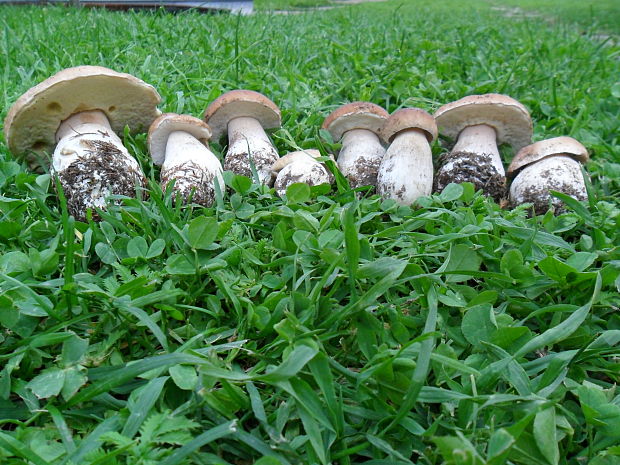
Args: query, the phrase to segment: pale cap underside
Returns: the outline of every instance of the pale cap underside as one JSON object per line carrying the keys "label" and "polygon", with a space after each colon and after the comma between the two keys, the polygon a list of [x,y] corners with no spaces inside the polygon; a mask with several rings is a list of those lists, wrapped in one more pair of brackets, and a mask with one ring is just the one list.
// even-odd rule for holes
{"label": "pale cap underside", "polygon": [[17,156],[24,156],[32,165],[38,159],[37,154],[53,152],[56,143],[55,138],[56,132],[61,123],[73,114],[89,110],[99,110],[105,113],[113,130],[121,135],[126,125],[133,131],[148,128],[151,123],[160,113],[157,106],[161,99],[154,87],[131,75],[96,66],[79,66],[60,71],[23,94],[11,107],[5,120],[4,128],[5,138],[11,152]]}
{"label": "pale cap underside", "polygon": [[414,108],[404,108],[394,112],[385,123],[381,131],[381,134],[385,141],[390,142],[400,132],[405,130],[414,129],[422,130],[425,134],[430,145],[437,138],[438,132],[436,123],[434,117],[422,109]]}
{"label": "pale cap underside", "polygon": [[151,125],[148,134],[148,147],[154,164],[161,166],[164,162],[167,142],[170,134],[175,131],[182,131],[190,134],[206,146],[211,136],[211,132],[210,128],[204,121],[189,115],[182,115],[171,113],[161,114]]}
{"label": "pale cap underside", "polygon": [[353,102],[340,107],[330,114],[324,121],[322,128],[329,131],[334,141],[337,142],[341,140],[345,132],[355,129],[362,129],[369,130],[378,135],[389,114],[385,109],[375,104],[368,102]]}
{"label": "pale cap underside", "polygon": [[283,169],[287,165],[297,161],[316,162],[317,158],[321,157],[320,150],[312,149],[290,152],[280,158],[272,165],[271,170],[272,172],[277,173]]}
{"label": "pale cap underside", "polygon": [[573,138],[566,136],[563,136],[540,141],[522,148],[515,156],[509,166],[507,172],[508,176],[515,176],[519,170],[531,164],[541,160],[545,158],[557,155],[567,155],[584,164],[589,160],[588,151],[581,143]]}
{"label": "pale cap underside", "polygon": [[233,90],[222,95],[212,102],[207,108],[205,112],[204,119],[209,125],[212,131],[214,140],[220,140],[227,132],[228,124],[230,120],[240,117],[250,117],[258,120],[261,125],[264,129],[273,129],[281,127],[281,115],[280,110],[275,103],[265,96],[257,92],[246,90]]}
{"label": "pale cap underside", "polygon": [[495,128],[498,145],[505,143],[510,145],[516,150],[530,144],[533,130],[531,118],[527,109],[518,101],[510,97],[499,94],[486,94],[469,96],[442,106],[434,114],[440,133],[456,141],[460,132],[467,127],[483,124]]}

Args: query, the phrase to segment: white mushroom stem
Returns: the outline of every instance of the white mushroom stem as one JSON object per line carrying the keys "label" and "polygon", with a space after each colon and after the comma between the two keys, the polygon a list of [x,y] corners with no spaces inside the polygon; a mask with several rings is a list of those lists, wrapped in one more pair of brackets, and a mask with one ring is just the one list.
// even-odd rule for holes
{"label": "white mushroom stem", "polygon": [[460,132],[458,140],[451,153],[469,153],[489,155],[491,158],[491,165],[503,176],[505,172],[503,166],[497,145],[496,131],[493,127],[482,124],[467,127]]}
{"label": "white mushroom stem", "polygon": [[260,123],[257,119],[249,117],[238,117],[229,121],[228,126],[228,130],[229,146],[226,157],[233,159],[245,157],[248,153],[255,166],[262,183],[270,184],[271,176],[271,166],[279,157],[277,151],[271,142]]}
{"label": "white mushroom stem", "polygon": [[533,203],[537,212],[541,212],[547,208],[550,198],[553,205],[557,207],[563,203],[558,199],[550,196],[549,190],[555,190],[567,194],[579,200],[587,200],[587,193],[584,180],[579,161],[567,155],[556,155],[544,158],[523,168],[512,182],[510,189],[510,200],[513,205],[518,205],[524,203]]}
{"label": "white mushroom stem", "polygon": [[[87,158],[97,155],[93,143],[102,143],[109,144],[118,151],[118,155],[128,164],[137,171],[140,171],[138,163],[129,153],[111,127],[107,117],[103,112],[96,110],[81,112],[73,115],[61,123],[56,134],[57,144],[52,159],[52,170],[59,174],[79,158]],[[97,206],[104,206],[103,199],[102,204]]]}
{"label": "white mushroom stem", "polygon": [[165,159],[162,167],[162,171],[174,171],[180,169],[187,164],[192,164],[196,166],[206,173],[209,173],[213,178],[217,177],[219,183],[223,189],[224,183],[222,175],[222,167],[220,162],[214,154],[202,143],[191,134],[184,131],[173,131],[168,137],[166,146]]}
{"label": "white mushroom stem", "polygon": [[169,182],[174,181],[174,192],[180,194],[186,202],[191,196],[194,202],[208,206],[212,204],[215,198],[215,189],[216,181],[222,191],[225,187],[222,172],[222,167],[220,162],[217,158],[206,146],[190,133],[179,130],[170,133],[166,143],[165,158],[162,165],[161,176],[162,187],[165,189]]}
{"label": "white mushroom stem", "polygon": [[418,129],[408,129],[397,134],[387,150],[379,169],[377,184],[378,193],[385,198],[391,198],[403,205],[411,205],[417,198],[431,194],[433,182],[433,173],[432,152],[425,132]]}
{"label": "white mushroom stem", "polygon": [[[365,129],[353,129],[344,133],[341,140],[342,147],[338,156],[337,163],[340,170],[346,177],[355,179],[360,178],[360,163],[375,165],[377,170],[386,151],[377,135],[372,131]],[[366,169],[368,167],[364,166],[362,168]],[[351,186],[355,188],[360,186]]]}
{"label": "white mushroom stem", "polygon": [[303,152],[293,152],[280,159],[278,163],[274,164],[274,171],[277,175],[274,186],[278,195],[281,197],[285,194],[288,187],[294,183],[304,183],[312,186],[316,186],[322,184],[330,184],[332,181],[332,176],[325,166],[310,155]]}

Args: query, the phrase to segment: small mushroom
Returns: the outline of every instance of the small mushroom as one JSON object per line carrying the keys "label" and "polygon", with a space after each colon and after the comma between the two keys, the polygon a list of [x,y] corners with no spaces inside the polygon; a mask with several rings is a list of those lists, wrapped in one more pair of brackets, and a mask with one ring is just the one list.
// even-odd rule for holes
{"label": "small mushroom", "polygon": [[256,170],[260,183],[270,185],[272,181],[271,167],[279,157],[276,149],[265,132],[265,129],[279,128],[281,124],[281,116],[279,108],[268,98],[257,92],[246,90],[233,90],[222,95],[210,104],[206,110],[204,119],[212,129],[214,139],[219,140],[224,134],[228,135],[229,146],[224,161],[224,169],[245,176],[252,177],[252,163]]}
{"label": "small mushroom", "polygon": [[430,144],[437,138],[437,128],[434,118],[424,110],[413,108],[404,108],[393,113],[385,123],[382,129],[382,136],[391,143],[380,165],[377,182],[377,191],[383,198],[390,198],[403,205],[410,205],[421,196],[430,195],[433,184],[433,164]]}
{"label": "small mushroom", "polygon": [[340,107],[330,114],[324,121],[322,128],[329,131],[334,141],[342,141],[342,147],[337,158],[337,163],[340,170],[350,183],[351,189],[369,185],[375,187],[377,183],[377,176],[381,161],[386,151],[380,140],[379,131],[390,114],[380,106],[367,102],[353,102]]}
{"label": "small mushroom", "polygon": [[173,191],[180,194],[182,199],[186,202],[191,198],[194,203],[210,206],[215,199],[215,185],[216,179],[223,190],[224,186],[221,163],[208,147],[208,141],[211,136],[210,127],[200,119],[191,116],[166,113],[157,118],[151,125],[148,136],[148,145],[154,164],[161,166],[160,180],[163,190],[170,182],[174,181]]}
{"label": "small mushroom", "polygon": [[440,107],[434,115],[441,134],[457,140],[456,144],[451,151],[440,158],[440,165],[436,177],[436,190],[440,193],[450,182],[470,182],[497,201],[505,196],[506,186],[505,173],[498,148],[498,144],[507,143],[517,150],[531,142],[532,132],[532,122],[528,111],[521,103],[510,97],[498,94],[486,94],[469,96]]}
{"label": "small mushroom", "polygon": [[133,131],[148,127],[160,113],[157,106],[161,98],[155,89],[136,77],[97,66],[79,66],[61,71],[27,91],[11,107],[6,118],[4,128],[5,137],[12,153],[26,158],[32,168],[37,169],[42,162],[47,162],[44,153],[52,153],[51,172],[57,175],[67,200],[68,211],[78,220],[85,220],[87,209],[95,207],[102,209],[106,207],[106,198],[111,195],[135,196],[136,186],[144,186],[145,178],[137,162],[129,153],[116,133],[122,133],[126,125]]}
{"label": "small mushroom", "polygon": [[562,208],[562,203],[560,199],[551,196],[549,191],[554,190],[568,195],[578,200],[587,200],[587,194],[585,183],[579,163],[586,163],[589,159],[587,149],[578,141],[570,137],[563,136],[540,141],[523,148],[516,154],[507,171],[509,177],[514,177],[510,189],[510,201],[513,207],[525,203],[533,203],[535,214],[542,214],[549,208],[550,202],[559,212]]}
{"label": "small mushroom", "polygon": [[334,180],[332,175],[323,164],[316,160],[321,156],[319,151],[314,149],[290,152],[278,160],[272,167],[272,171],[276,177],[274,186],[278,195],[283,196],[290,185],[294,183],[305,183],[311,186],[315,186],[326,183],[329,184]]}

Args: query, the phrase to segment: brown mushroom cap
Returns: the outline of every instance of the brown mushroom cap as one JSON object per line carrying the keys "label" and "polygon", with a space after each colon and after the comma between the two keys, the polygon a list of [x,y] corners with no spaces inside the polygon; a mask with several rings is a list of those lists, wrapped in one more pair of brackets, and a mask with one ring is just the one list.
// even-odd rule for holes
{"label": "brown mushroom cap", "polygon": [[114,71],[100,66],[80,66],[62,70],[24,93],[10,108],[4,123],[4,134],[10,151],[16,155],[25,155],[30,162],[36,162],[32,152],[52,152],[56,144],[55,136],[58,128],[63,121],[72,115],[86,110],[99,110],[105,113],[113,130],[120,134],[127,125],[133,131],[147,128],[160,113],[157,106],[161,99],[154,87],[131,75]]}
{"label": "brown mushroom cap", "polygon": [[531,139],[533,130],[531,117],[527,109],[518,101],[508,96],[499,94],[485,94],[469,96],[442,106],[434,114],[440,133],[456,140],[460,132],[467,127],[482,124],[493,127],[496,132],[498,144],[507,143],[517,150],[531,143]]}
{"label": "brown mushroom cap", "polygon": [[522,148],[515,156],[509,166],[507,171],[507,175],[512,176],[516,175],[518,171],[527,166],[548,157],[556,155],[567,155],[582,163],[586,163],[589,159],[588,151],[579,141],[567,136],[563,136],[540,141]]}
{"label": "brown mushroom cap", "polygon": [[166,145],[170,134],[175,131],[181,131],[189,133],[205,145],[211,136],[211,129],[204,121],[189,115],[181,115],[173,113],[165,113],[158,117],[151,125],[149,129],[147,143],[153,162],[157,165],[163,165],[165,158]]}
{"label": "brown mushroom cap", "polygon": [[391,142],[398,132],[410,129],[418,129],[424,131],[430,145],[437,138],[438,132],[436,123],[434,117],[422,109],[414,108],[404,108],[394,112],[386,121],[381,131],[384,140]]}
{"label": "brown mushroom cap", "polygon": [[282,170],[285,166],[298,160],[304,160],[311,161],[320,157],[321,157],[320,151],[316,149],[309,149],[305,150],[290,152],[280,158],[272,165],[271,170],[272,172],[277,173]]}
{"label": "brown mushroom cap", "polygon": [[257,92],[249,90],[233,90],[222,95],[212,102],[207,108],[204,115],[204,120],[208,123],[212,130],[214,139],[219,140],[223,135],[227,134],[227,129],[229,121],[235,118],[242,117],[249,117],[257,119],[264,129],[272,129],[281,127],[281,115],[280,110],[277,105],[265,96]]}
{"label": "brown mushroom cap", "polygon": [[339,142],[346,131],[354,129],[364,129],[369,130],[378,135],[389,114],[386,110],[379,106],[369,102],[353,102],[342,106],[331,113],[324,121],[322,128],[329,131],[334,141]]}

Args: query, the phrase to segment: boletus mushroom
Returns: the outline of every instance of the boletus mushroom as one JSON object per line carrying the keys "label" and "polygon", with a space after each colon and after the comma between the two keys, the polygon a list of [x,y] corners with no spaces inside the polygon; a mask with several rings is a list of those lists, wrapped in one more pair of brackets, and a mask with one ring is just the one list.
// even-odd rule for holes
{"label": "boletus mushroom", "polygon": [[334,141],[342,143],[342,147],[337,157],[337,164],[340,170],[348,180],[352,189],[368,185],[376,187],[379,167],[386,151],[379,137],[379,131],[390,114],[381,107],[369,102],[354,102],[342,106],[333,111],[324,121],[322,128],[329,131]]}
{"label": "boletus mushroom", "polygon": [[27,91],[11,107],[5,120],[4,132],[10,151],[17,156],[24,156],[34,170],[46,161],[46,154],[52,153],[51,172],[57,175],[67,200],[68,211],[78,220],[85,220],[87,209],[95,207],[102,209],[106,207],[106,198],[111,195],[135,196],[136,188],[145,184],[145,178],[137,162],[129,153],[116,133],[122,133],[126,125],[133,131],[148,127],[160,113],[157,106],[161,98],[155,89],[136,77],[97,66],[79,66],[61,71]]}
{"label": "boletus mushroom", "polygon": [[208,147],[208,141],[211,136],[211,129],[205,122],[192,116],[167,113],[157,118],[150,126],[148,136],[148,145],[151,156],[155,164],[161,166],[160,180],[164,191],[169,183],[174,181],[173,193],[180,195],[184,202],[191,200],[195,203],[210,207],[215,199],[215,181],[224,189],[221,163]]}
{"label": "boletus mushroom", "polygon": [[272,180],[271,168],[280,156],[264,130],[281,127],[281,114],[279,108],[267,97],[257,92],[246,90],[233,90],[222,95],[212,102],[205,111],[204,119],[212,129],[213,139],[219,140],[224,134],[228,135],[228,148],[224,161],[224,170],[252,178],[252,164],[255,168],[261,184],[271,185]]}
{"label": "boletus mushroom", "polygon": [[421,196],[428,195],[432,192],[433,180],[433,164],[430,144],[437,138],[437,127],[433,116],[423,110],[415,108],[405,108],[396,111],[388,118],[382,129],[383,138],[390,143],[386,153],[380,165],[377,180],[377,191],[382,197],[394,199],[398,204],[409,205]]}
{"label": "boletus mushroom", "polygon": [[562,210],[562,201],[552,196],[549,191],[553,190],[563,193],[581,201],[587,199],[587,193],[580,163],[586,163],[589,159],[587,149],[578,141],[570,137],[563,136],[540,141],[523,148],[517,153],[508,168],[508,176],[514,178],[510,187],[510,201],[513,207],[525,203],[531,203],[536,214],[543,214],[552,204],[557,213]]}
{"label": "boletus mushroom", "polygon": [[290,185],[294,183],[305,183],[311,186],[315,186],[326,183],[330,184],[333,180],[333,176],[322,163],[317,160],[321,155],[319,151],[315,149],[309,149],[300,151],[291,152],[280,158],[272,167],[272,171],[276,177],[274,186],[278,195],[283,196]]}
{"label": "boletus mushroom", "polygon": [[486,94],[469,96],[440,107],[434,115],[441,134],[457,140],[452,150],[440,158],[440,165],[436,177],[436,191],[441,192],[448,183],[471,182],[479,190],[499,201],[506,195],[506,176],[498,148],[500,144],[507,143],[517,150],[531,143],[532,131],[532,122],[529,112],[521,103],[510,97],[498,94]]}

